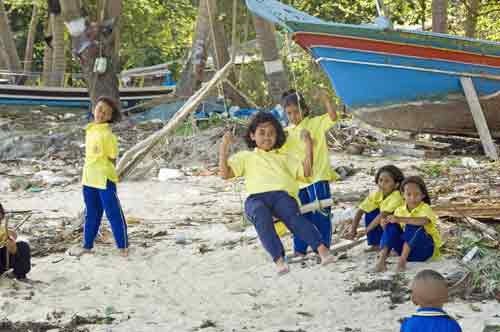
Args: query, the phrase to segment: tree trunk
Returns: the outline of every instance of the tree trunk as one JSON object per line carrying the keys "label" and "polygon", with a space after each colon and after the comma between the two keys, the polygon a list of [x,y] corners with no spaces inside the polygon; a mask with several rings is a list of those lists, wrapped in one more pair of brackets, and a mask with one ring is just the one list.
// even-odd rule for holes
{"label": "tree trunk", "polygon": [[[212,40],[213,53],[217,69],[220,70],[230,59],[230,55],[228,49],[228,40],[227,40],[223,21],[217,20],[218,14],[217,0],[208,0],[208,14],[212,17],[209,17],[213,31],[210,35],[210,40]],[[234,87],[234,85],[223,83],[224,96],[230,99],[239,106],[245,108],[250,106],[243,95],[240,94]],[[236,82],[236,76],[233,70],[228,76],[228,80],[232,82]]]}
{"label": "tree trunk", "polygon": [[[42,81],[44,86],[49,86],[50,79],[52,71],[52,49],[51,45],[45,44],[43,62],[43,66]],[[52,36],[52,26],[53,16],[54,15],[50,14],[46,23],[44,32],[45,36]]]}
{"label": "tree trunk", "polygon": [[205,66],[207,57],[207,44],[209,39],[210,29],[210,19],[207,6],[208,4],[207,0],[201,0],[199,4],[192,45],[188,58],[176,87],[176,94],[179,96],[190,96],[201,87],[201,83],[203,82]]}
{"label": "tree trunk", "polygon": [[480,3],[479,4],[479,0],[468,0],[466,1],[467,7],[466,5],[467,14],[466,12],[465,31],[465,35],[466,37],[475,38],[476,35],[477,21],[478,12]]}
{"label": "tree trunk", "polygon": [[[117,40],[114,34],[115,28],[114,24],[113,31],[110,35],[106,35],[98,28],[91,45],[80,54],[82,71],[86,81],[93,108],[97,99],[101,96],[108,96],[117,102],[117,106],[121,106],[119,95],[119,84],[117,75],[119,72],[120,66],[116,48],[118,48]],[[80,4],[80,0],[61,0],[62,15],[66,21],[79,17],[78,10]],[[108,4],[105,9],[104,20],[112,18],[118,19],[121,14],[122,6],[122,0],[107,1]],[[107,62],[106,68],[104,73],[98,73],[94,72],[94,66],[97,58],[103,56]],[[72,37],[75,44],[79,43],[81,37]]]}
{"label": "tree trunk", "polygon": [[1,38],[0,39],[0,70],[8,70],[7,59],[8,56],[3,45]]}
{"label": "tree trunk", "polygon": [[53,38],[52,43],[53,50],[52,55],[52,65],[51,67],[52,71],[49,82],[49,86],[60,87],[64,87],[65,63],[65,52],[64,31],[65,27],[63,17],[60,15],[53,15],[52,26],[52,34]]}
{"label": "tree trunk", "polygon": [[448,33],[447,12],[448,4],[448,0],[432,0],[432,28],[433,32],[444,33]]}
{"label": "tree trunk", "polygon": [[[31,21],[30,25],[27,39],[25,52],[24,69],[24,74],[29,75],[32,70],[33,56],[33,47],[36,33],[36,29],[38,22],[38,7],[36,3],[34,3],[33,6]],[[32,76],[28,76],[28,80],[32,80]]]}
{"label": "tree trunk", "polygon": [[275,104],[280,104],[282,92],[288,89],[289,84],[283,63],[281,60],[276,42],[274,25],[256,16],[253,16],[254,24],[257,36],[257,41],[261,50],[266,74],[268,81],[268,87],[270,96]]}
{"label": "tree trunk", "polygon": [[20,73],[21,69],[21,65],[13,35],[9,23],[4,4],[4,0],[0,0],[0,37],[4,51],[7,56],[5,61],[9,70],[12,72]]}

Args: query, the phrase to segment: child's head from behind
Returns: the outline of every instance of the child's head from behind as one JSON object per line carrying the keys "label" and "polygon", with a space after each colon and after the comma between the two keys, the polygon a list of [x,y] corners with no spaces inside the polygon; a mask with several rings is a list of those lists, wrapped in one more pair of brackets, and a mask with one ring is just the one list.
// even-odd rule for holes
{"label": "child's head from behind", "polygon": [[402,184],[401,187],[408,208],[413,209],[417,207],[421,202],[424,202],[431,205],[430,197],[424,181],[421,177],[417,176],[412,176],[405,179]]}
{"label": "child's head from behind", "polygon": [[412,295],[411,297],[414,304],[419,306],[429,308],[442,308],[444,304],[448,301],[448,288],[446,280],[441,274],[433,270],[427,269],[419,272],[415,277],[412,284]]}
{"label": "child's head from behind", "polygon": [[285,112],[290,123],[297,125],[306,117],[310,114],[309,109],[302,94],[293,89],[291,89],[282,94],[282,106]]}
{"label": "child's head from behind", "polygon": [[387,165],[380,168],[377,172],[375,176],[375,182],[378,186],[381,191],[386,195],[387,195],[400,188],[400,186],[404,179],[404,175],[401,170],[397,167],[393,165]]}
{"label": "child's head from behind", "polygon": [[279,122],[271,113],[263,112],[258,112],[253,117],[250,123],[245,136],[245,140],[249,148],[254,148],[256,147],[263,150],[268,151],[279,148],[285,143],[286,137],[283,128]]}
{"label": "child's head from behind", "polygon": [[106,96],[102,96],[97,99],[96,104],[93,111],[94,123],[113,123],[119,119],[119,112],[118,107],[112,98]]}

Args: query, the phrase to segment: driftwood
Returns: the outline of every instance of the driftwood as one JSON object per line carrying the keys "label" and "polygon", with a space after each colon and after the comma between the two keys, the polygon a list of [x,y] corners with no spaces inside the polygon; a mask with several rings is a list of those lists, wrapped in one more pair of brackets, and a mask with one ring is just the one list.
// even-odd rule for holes
{"label": "driftwood", "polygon": [[183,106],[163,128],[137,144],[125,153],[119,162],[117,168],[118,175],[122,178],[126,177],[149,152],[170,134],[174,131],[177,126],[192,112],[196,110],[197,107],[210,91],[222,80],[227,76],[233,66],[233,62],[231,59],[223,68],[214,75],[212,79],[208,82],[192,96],[191,96]]}
{"label": "driftwood", "polygon": [[477,220],[471,217],[464,217],[465,221],[474,228],[484,234],[492,238],[493,240],[498,241],[499,237],[499,233],[493,228],[480,222]]}
{"label": "driftwood", "polygon": [[447,216],[450,217],[459,217],[470,216],[476,218],[498,218],[500,215],[500,203],[484,204],[459,203],[461,204],[439,205],[433,206],[433,210],[438,216],[443,217]]}

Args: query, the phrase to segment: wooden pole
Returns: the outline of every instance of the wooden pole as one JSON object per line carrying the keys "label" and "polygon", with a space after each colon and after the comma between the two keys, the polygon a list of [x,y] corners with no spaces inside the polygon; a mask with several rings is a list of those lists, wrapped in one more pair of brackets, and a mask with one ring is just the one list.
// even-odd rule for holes
{"label": "wooden pole", "polygon": [[493,140],[490,132],[475,89],[471,77],[461,77],[460,80],[463,89],[478,132],[486,155],[491,159],[498,160],[498,153],[497,148]]}

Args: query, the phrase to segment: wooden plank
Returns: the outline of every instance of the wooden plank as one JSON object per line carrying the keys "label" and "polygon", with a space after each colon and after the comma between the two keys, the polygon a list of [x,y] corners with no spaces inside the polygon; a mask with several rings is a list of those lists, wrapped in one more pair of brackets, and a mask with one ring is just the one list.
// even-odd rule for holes
{"label": "wooden plank", "polygon": [[461,77],[460,80],[463,89],[479,135],[485,152],[488,157],[494,160],[498,160],[498,153],[497,148],[493,140],[490,132],[484,115],[475,89],[471,77]]}

